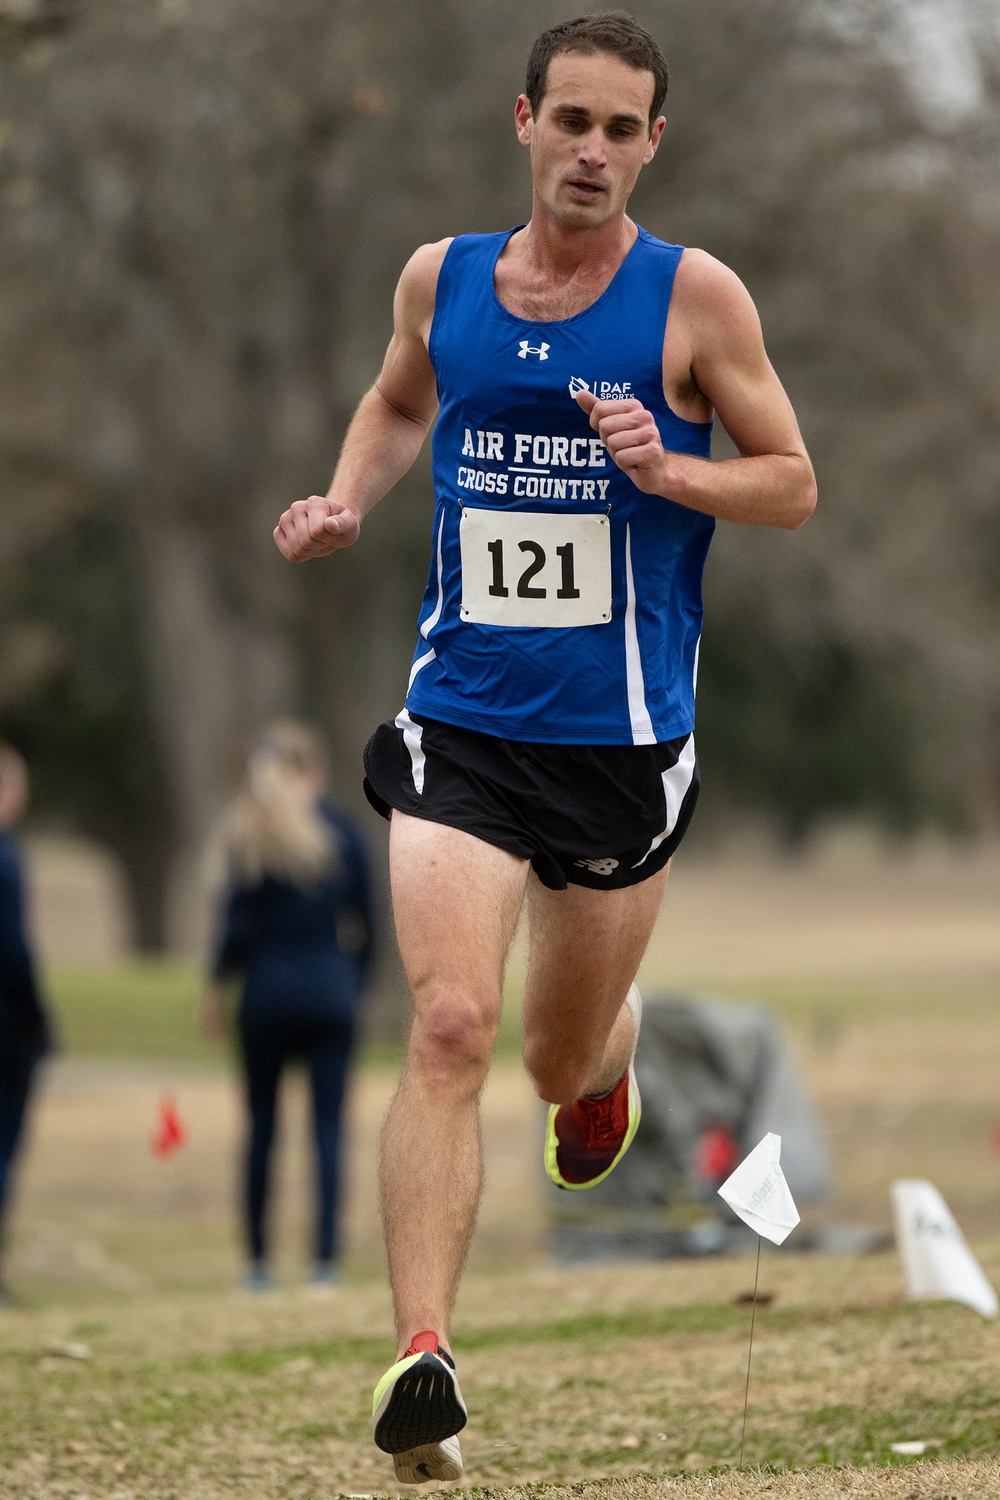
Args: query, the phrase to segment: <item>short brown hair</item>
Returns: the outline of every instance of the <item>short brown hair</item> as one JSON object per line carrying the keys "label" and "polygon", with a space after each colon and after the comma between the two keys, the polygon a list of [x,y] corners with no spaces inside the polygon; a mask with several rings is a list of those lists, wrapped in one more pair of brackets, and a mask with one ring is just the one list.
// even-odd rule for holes
{"label": "short brown hair", "polygon": [[654,89],[649,118],[650,131],[659,113],[667,92],[668,72],[665,58],[656,40],[628,12],[617,10],[580,17],[561,23],[544,32],[535,42],[528,60],[525,91],[533,111],[536,115],[546,91],[548,66],[558,54],[574,52],[589,55],[605,53],[615,56],[637,71],[647,71],[653,75]]}

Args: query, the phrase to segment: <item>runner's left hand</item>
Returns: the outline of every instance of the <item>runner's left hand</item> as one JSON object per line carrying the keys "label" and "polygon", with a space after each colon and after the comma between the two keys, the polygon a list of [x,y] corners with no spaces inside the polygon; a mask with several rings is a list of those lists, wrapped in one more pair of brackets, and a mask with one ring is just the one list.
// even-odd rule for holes
{"label": "runner's left hand", "polygon": [[615,401],[599,400],[588,389],[576,392],[576,400],[589,417],[591,427],[597,431],[616,465],[645,493],[664,493],[667,471],[667,458],[654,417],[637,398]]}

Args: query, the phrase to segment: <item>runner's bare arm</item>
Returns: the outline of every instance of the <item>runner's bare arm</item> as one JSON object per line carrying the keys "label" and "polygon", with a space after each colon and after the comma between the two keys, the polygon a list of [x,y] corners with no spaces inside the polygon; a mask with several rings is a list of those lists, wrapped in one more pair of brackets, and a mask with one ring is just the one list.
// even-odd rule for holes
{"label": "runner's bare arm", "polygon": [[816,489],[814,474],[789,401],[766,354],[757,313],[750,296],[734,273],[703,251],[686,251],[677,272],[671,318],[677,313],[678,333],[689,349],[689,373],[718,416],[742,457],[717,462],[663,450],[654,418],[638,401],[599,402],[587,391],[577,397],[616,462],[645,493],[658,494],[690,508],[731,522],[795,529],[806,521],[815,507]]}
{"label": "runner's bare arm", "polygon": [[394,330],[378,380],[359,403],[345,437],[334,477],[327,495],[297,501],[283,513],[273,534],[280,552],[292,562],[325,556],[357,541],[363,516],[400,480],[414,463],[437,411],[436,381],[428,352],[438,273],[450,240],[422,246],[404,268],[394,298]]}

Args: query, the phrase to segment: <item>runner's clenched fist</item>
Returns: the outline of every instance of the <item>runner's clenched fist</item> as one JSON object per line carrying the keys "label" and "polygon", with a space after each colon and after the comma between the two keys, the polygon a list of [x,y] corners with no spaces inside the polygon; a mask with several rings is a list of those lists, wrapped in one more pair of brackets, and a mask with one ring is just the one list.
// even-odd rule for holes
{"label": "runner's clenched fist", "polygon": [[667,474],[667,458],[654,417],[637,398],[613,401],[597,399],[590,390],[579,390],[575,398],[590,420],[590,424],[598,433],[616,465],[645,493],[664,494]]}
{"label": "runner's clenched fist", "polygon": [[303,501],[297,501],[282,514],[273,534],[277,546],[286,559],[295,562],[326,556],[355,542],[360,533],[360,520],[348,507],[327,497],[314,495]]}

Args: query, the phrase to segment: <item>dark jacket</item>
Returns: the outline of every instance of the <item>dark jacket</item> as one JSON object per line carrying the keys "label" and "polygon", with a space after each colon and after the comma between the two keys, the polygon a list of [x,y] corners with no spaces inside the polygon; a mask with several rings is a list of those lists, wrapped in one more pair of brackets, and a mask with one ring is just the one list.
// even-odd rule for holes
{"label": "dark jacket", "polygon": [[304,888],[268,875],[254,886],[236,885],[225,896],[213,973],[218,981],[236,977],[243,979],[242,1013],[260,1015],[272,1010],[304,1019],[353,1020],[366,984],[374,955],[376,922],[368,858],[358,830],[342,813],[324,801],[319,807],[333,830],[339,856],[330,873]]}
{"label": "dark jacket", "polygon": [[14,837],[8,831],[0,831],[0,1085],[17,1090],[24,1086],[33,1068],[50,1047],[49,1025],[39,995],[32,958],[25,938],[23,880],[20,849]]}

